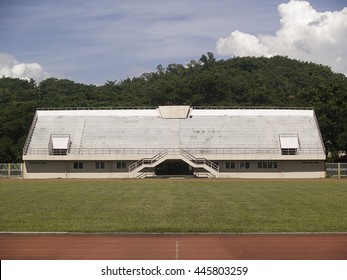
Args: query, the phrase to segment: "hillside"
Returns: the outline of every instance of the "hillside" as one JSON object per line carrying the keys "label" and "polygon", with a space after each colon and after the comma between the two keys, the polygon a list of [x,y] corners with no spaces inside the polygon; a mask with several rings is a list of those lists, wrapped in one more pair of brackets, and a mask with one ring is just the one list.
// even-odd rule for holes
{"label": "hillside", "polygon": [[118,81],[107,81],[103,86],[87,85],[64,79],[49,78],[36,85],[34,80],[29,81],[2,77],[0,83],[0,162],[17,162],[21,160],[22,148],[36,108],[49,107],[126,107],[183,104],[195,106],[225,106],[298,107],[311,107],[315,109],[326,148],[332,153],[333,160],[337,158],[337,151],[347,151],[347,79],[344,75],[333,73],[329,67],[299,61],[277,56],[270,58],[236,58],[216,61],[212,53],[208,53],[196,61],[192,60],[187,66],[176,64],[170,64],[165,69],[162,65],[157,65],[157,71],[152,73],[145,73],[140,77]]}

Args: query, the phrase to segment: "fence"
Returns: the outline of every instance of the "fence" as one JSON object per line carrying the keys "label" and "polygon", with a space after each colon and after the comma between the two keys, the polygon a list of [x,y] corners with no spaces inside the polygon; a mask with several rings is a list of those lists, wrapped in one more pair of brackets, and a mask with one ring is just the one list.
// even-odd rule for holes
{"label": "fence", "polygon": [[[22,177],[22,163],[0,163],[0,178]],[[327,177],[340,178],[347,178],[347,163],[327,163],[325,164],[326,168],[326,175]]]}
{"label": "fence", "polygon": [[326,176],[328,177],[347,178],[347,163],[326,163]]}
{"label": "fence", "polygon": [[0,163],[0,177],[6,177],[8,178],[13,177],[21,177],[22,175],[22,164],[20,163]]}

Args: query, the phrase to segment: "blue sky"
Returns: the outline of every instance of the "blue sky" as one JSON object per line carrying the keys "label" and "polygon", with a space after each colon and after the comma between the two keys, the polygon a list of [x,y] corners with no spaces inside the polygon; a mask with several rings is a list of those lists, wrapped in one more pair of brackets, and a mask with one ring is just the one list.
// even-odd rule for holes
{"label": "blue sky", "polygon": [[[202,54],[211,51],[218,58],[228,58],[234,55],[262,55],[269,56],[277,54],[287,55],[298,59],[314,61],[320,55],[332,47],[327,43],[336,40],[336,55],[317,63],[330,64],[330,60],[336,60],[339,66],[331,65],[335,71],[347,74],[345,53],[347,52],[345,40],[339,40],[346,35],[347,26],[342,22],[347,14],[347,9],[340,11],[347,6],[346,0],[309,0],[314,12],[304,5],[289,5],[287,0],[173,0],[169,1],[157,0],[59,0],[34,0],[28,1],[12,0],[0,2],[0,74],[7,76],[15,76],[39,80],[49,76],[68,79],[89,84],[103,84],[108,80],[121,80],[148,72],[156,71],[156,66],[161,63],[164,67],[171,63],[180,63],[185,65],[192,59],[198,60]],[[289,32],[301,32],[302,28],[298,25],[294,31],[282,27],[291,25],[289,21],[296,21],[292,11],[297,11],[300,18],[313,17],[307,26],[311,26],[318,20],[322,25],[326,23],[323,19],[328,18],[328,27],[335,31],[331,32],[325,28],[324,33],[336,34],[335,38],[325,38],[322,28],[314,39],[315,44],[322,47],[311,46],[302,38],[298,38],[294,43],[301,48],[295,52],[288,44]],[[325,11],[336,11],[325,16]],[[279,11],[279,4],[285,4]],[[324,39],[320,46],[320,38]],[[254,45],[259,47],[253,50]]]}

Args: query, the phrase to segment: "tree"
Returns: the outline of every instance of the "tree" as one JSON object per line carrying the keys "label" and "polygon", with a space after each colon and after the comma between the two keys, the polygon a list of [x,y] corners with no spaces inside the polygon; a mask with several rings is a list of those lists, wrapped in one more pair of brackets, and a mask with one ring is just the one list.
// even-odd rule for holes
{"label": "tree", "polygon": [[171,63],[165,68],[159,63],[156,72],[143,74],[142,76],[120,81],[107,81],[103,86],[87,85],[64,79],[48,78],[37,85],[34,80],[30,81],[3,77],[0,82],[0,158],[2,162],[21,160],[21,153],[35,110],[40,107],[122,107],[170,105],[216,106],[220,105],[227,106],[300,107],[314,107],[325,146],[330,153],[336,156],[331,160],[336,160],[341,151],[346,153],[347,145],[347,79],[344,75],[333,73],[329,67],[295,60],[279,56],[269,58],[261,57],[238,57],[225,60],[216,61],[213,54],[209,52],[202,55],[198,61],[192,60],[185,67],[180,64]]}

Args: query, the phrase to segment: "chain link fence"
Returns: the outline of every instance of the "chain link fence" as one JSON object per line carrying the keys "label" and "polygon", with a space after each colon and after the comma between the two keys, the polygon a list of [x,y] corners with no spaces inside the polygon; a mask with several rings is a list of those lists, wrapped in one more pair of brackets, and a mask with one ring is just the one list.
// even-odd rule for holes
{"label": "chain link fence", "polygon": [[0,163],[0,177],[5,178],[17,177],[21,177],[22,175],[22,164],[20,163]]}
{"label": "chain link fence", "polygon": [[347,163],[326,163],[326,175],[327,177],[338,178],[347,178]]}

